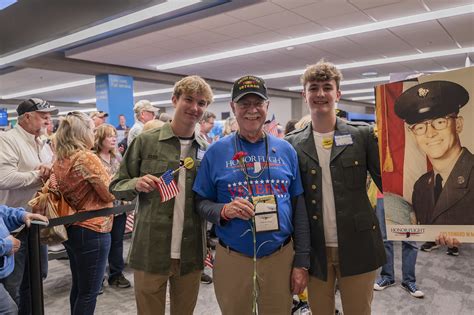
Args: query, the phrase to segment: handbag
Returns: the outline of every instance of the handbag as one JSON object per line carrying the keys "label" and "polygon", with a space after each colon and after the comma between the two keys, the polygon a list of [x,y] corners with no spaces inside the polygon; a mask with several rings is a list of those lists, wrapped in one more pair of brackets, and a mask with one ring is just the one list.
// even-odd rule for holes
{"label": "handbag", "polygon": [[[48,219],[52,219],[70,215],[76,212],[67,202],[64,198],[58,187],[55,174],[53,172],[50,177],[42,187],[28,203],[28,204],[32,209],[34,213],[39,213],[46,216]],[[64,224],[51,227],[47,227],[40,229],[40,239],[41,243],[49,245],[55,245],[68,240],[67,232]]]}

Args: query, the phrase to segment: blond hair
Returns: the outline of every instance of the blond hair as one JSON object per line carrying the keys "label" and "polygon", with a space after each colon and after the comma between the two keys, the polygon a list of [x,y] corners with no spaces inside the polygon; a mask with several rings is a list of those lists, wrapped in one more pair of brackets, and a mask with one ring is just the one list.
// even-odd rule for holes
{"label": "blond hair", "polygon": [[[95,135],[94,150],[96,154],[98,154],[102,151],[103,147],[103,142],[107,137],[112,136],[116,136],[117,134],[116,128],[109,124],[103,124],[98,127],[97,127],[95,131]],[[117,149],[114,147],[109,150],[110,155],[114,158],[117,156]]]}
{"label": "blond hair", "polygon": [[224,123],[224,128],[223,132],[224,136],[227,135],[231,134],[233,132],[232,129],[232,124],[238,121],[236,119],[234,116],[231,116],[227,118]]}
{"label": "blond hair", "polygon": [[67,158],[77,151],[84,150],[90,150],[94,143],[94,134],[91,128],[92,119],[87,114],[75,111],[67,114],[67,116],[62,120],[58,129],[55,135],[55,147],[58,160]]}
{"label": "blond hair", "polygon": [[342,74],[333,63],[328,62],[322,59],[315,64],[307,66],[303,74],[300,79],[304,89],[307,82],[316,81],[328,81],[334,79],[336,83],[337,90],[341,89],[340,88],[340,83],[343,78]]}
{"label": "blond hair", "polygon": [[208,106],[213,100],[213,93],[211,88],[205,80],[200,77],[196,75],[188,76],[175,83],[173,92],[173,96],[174,96],[178,99],[181,95],[185,94],[190,95],[196,94],[200,94],[204,97]]}
{"label": "blond hair", "polygon": [[145,131],[153,129],[162,127],[165,123],[163,121],[155,119],[154,119],[150,121],[146,122],[143,128],[143,131]]}

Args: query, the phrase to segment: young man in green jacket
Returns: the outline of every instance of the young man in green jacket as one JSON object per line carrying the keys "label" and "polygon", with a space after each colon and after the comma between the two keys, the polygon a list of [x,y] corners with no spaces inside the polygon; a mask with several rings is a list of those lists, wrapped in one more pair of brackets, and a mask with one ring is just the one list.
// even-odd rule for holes
{"label": "young man in green jacket", "polygon": [[303,97],[309,108],[312,122],[304,128],[289,134],[287,139],[297,151],[304,192],[305,201],[311,228],[311,263],[308,287],[309,301],[313,314],[335,314],[335,284],[337,279],[341,295],[344,314],[371,314],[371,305],[376,269],[385,263],[385,252],[377,219],[369,201],[366,190],[367,171],[381,190],[381,181],[377,141],[372,128],[364,124],[348,122],[336,117],[335,107],[341,96],[340,87],[341,73],[333,64],[323,61],[308,67],[302,77]]}
{"label": "young man in green jacket", "polygon": [[[192,314],[197,300],[201,273],[203,269],[204,229],[203,221],[194,209],[194,194],[192,190],[193,182],[207,144],[195,136],[195,126],[213,99],[213,94],[209,85],[199,76],[188,76],[175,84],[172,100],[175,112],[172,122],[166,123],[163,127],[142,133],[130,145],[121,164],[119,171],[112,181],[110,190],[119,200],[132,200],[138,196],[138,205],[129,260],[129,264],[134,270],[135,291],[138,314],[165,314],[166,286],[170,283],[171,314]],[[178,170],[173,176],[179,191],[176,196],[170,192],[167,198],[163,188],[162,176],[167,170]],[[183,167],[184,160],[191,158],[195,165]],[[168,188],[173,191],[171,183]]]}

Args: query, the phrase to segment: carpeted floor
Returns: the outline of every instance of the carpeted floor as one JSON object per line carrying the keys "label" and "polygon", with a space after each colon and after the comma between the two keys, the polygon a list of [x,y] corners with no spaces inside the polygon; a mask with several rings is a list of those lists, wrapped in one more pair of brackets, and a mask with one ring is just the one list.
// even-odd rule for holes
{"label": "carpeted floor", "polygon": [[[374,298],[372,306],[373,314],[385,314],[389,315],[402,314],[427,314],[431,315],[474,314],[474,244],[465,244],[460,250],[460,257],[446,256],[444,249],[439,249],[429,253],[419,252],[417,264],[417,284],[425,294],[424,299],[417,299],[412,297],[400,287],[401,269],[401,245],[395,244],[395,265],[397,285],[380,292],[374,292]],[[68,260],[52,260],[49,266],[49,274],[44,283],[45,314],[52,315],[69,313],[69,306],[70,274]],[[123,289],[106,287],[104,293],[98,299],[96,314],[136,314],[136,308],[133,288]],[[214,296],[213,285],[201,284],[198,302],[194,314],[210,315],[221,314]],[[134,281],[130,270],[126,270],[127,279]],[[130,240],[125,240],[127,251]],[[338,307],[341,311],[339,296],[337,300]],[[210,274],[210,270],[205,271]]]}

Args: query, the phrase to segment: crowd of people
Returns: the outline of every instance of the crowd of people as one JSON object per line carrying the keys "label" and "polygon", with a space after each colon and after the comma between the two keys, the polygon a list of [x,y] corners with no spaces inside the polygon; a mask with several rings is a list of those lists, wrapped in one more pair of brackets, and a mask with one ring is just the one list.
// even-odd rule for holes
{"label": "crowd of people", "polygon": [[[267,117],[271,102],[264,79],[248,74],[233,83],[230,105],[233,116],[225,120],[223,137],[209,137],[217,116],[209,108],[213,100],[213,91],[207,82],[199,76],[188,76],[175,83],[172,95],[174,115],[161,114],[148,100],[139,101],[134,105],[135,121],[131,129],[122,114],[116,127],[106,123],[107,113],[99,110],[88,115],[74,111],[62,118],[56,131],[45,141],[41,137],[51,125],[51,115],[57,114],[57,109],[44,100],[32,98],[18,105],[18,124],[10,131],[0,134],[0,254],[4,262],[0,272],[0,314],[31,314],[28,273],[26,229],[10,234],[15,229],[34,220],[49,221],[44,215],[26,212],[28,202],[47,179],[61,192],[69,205],[77,212],[97,210],[136,201],[133,234],[128,262],[133,271],[133,282],[138,314],[165,314],[166,290],[169,285],[171,314],[192,314],[198,298],[200,282],[213,283],[217,301],[223,314],[291,314],[296,294],[316,314],[335,314],[335,289],[340,291],[343,311],[348,314],[370,314],[374,290],[380,291],[394,284],[393,245],[386,240],[383,200],[379,197],[375,212],[366,190],[367,174],[382,192],[378,144],[372,125],[344,120],[336,115],[336,103],[340,100],[342,73],[330,62],[322,61],[307,67],[302,77],[303,97],[310,114],[299,121],[290,120],[284,128]],[[127,213],[93,218],[67,226],[68,240],[64,242],[72,276],[70,299],[70,314],[93,314],[105,278],[112,287],[129,288],[132,282],[124,276],[123,244]],[[403,287],[414,297],[423,297],[423,292],[416,286],[415,269],[417,244],[403,241]],[[208,248],[215,248],[213,279],[203,271]],[[459,246],[458,240],[441,235],[435,242],[451,247]],[[42,278],[47,277],[47,248],[42,246]],[[117,130],[125,132],[127,136],[118,144]],[[376,280],[376,270],[382,266],[381,276]]]}

